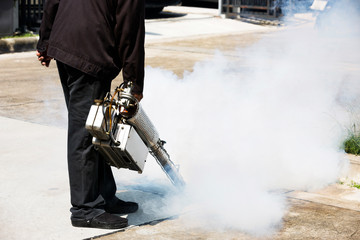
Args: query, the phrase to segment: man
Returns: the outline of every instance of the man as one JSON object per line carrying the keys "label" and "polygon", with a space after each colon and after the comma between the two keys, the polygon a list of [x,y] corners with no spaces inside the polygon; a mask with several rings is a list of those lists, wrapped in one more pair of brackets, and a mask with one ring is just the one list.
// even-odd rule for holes
{"label": "man", "polygon": [[116,187],[113,175],[109,166],[94,148],[91,142],[92,136],[85,130],[85,123],[89,110],[95,99],[103,99],[106,93],[110,91],[111,81],[122,71],[124,82],[132,81],[134,85],[133,94],[140,102],[142,98],[144,71],[144,0],[47,0],[44,9],[44,13],[40,29],[40,37],[37,47],[37,57],[43,66],[48,66],[53,57],[56,61],[68,111],[68,164],[71,200],[72,208],[70,208],[72,225],[76,227],[89,227],[113,229],[127,227],[127,219],[113,214],[124,214],[137,211],[138,207],[137,203],[120,201],[115,195]]}

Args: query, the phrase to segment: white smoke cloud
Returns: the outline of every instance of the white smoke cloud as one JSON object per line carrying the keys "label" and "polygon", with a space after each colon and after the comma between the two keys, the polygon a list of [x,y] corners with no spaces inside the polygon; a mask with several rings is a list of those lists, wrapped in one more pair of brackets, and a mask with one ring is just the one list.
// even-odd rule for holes
{"label": "white smoke cloud", "polygon": [[320,188],[335,182],[346,164],[344,153],[340,149],[341,142],[345,136],[349,120],[345,107],[358,101],[359,89],[359,76],[348,70],[346,64],[350,61],[353,67],[359,68],[359,54],[348,56],[349,52],[360,53],[360,48],[357,36],[346,37],[323,35],[318,27],[289,28],[267,37],[249,49],[238,49],[240,60],[228,59],[219,51],[212,60],[197,63],[192,73],[186,73],[182,80],[169,71],[148,67],[146,71],[146,81],[144,107],[163,138],[168,142],[166,147],[173,160],[181,165],[181,172],[187,182],[186,203],[196,206],[194,214],[189,214],[187,221],[196,226],[205,226],[213,228],[233,228],[254,234],[269,234],[281,225],[281,220],[286,209],[286,197],[273,190],[285,189],[298,190],[311,190]]}

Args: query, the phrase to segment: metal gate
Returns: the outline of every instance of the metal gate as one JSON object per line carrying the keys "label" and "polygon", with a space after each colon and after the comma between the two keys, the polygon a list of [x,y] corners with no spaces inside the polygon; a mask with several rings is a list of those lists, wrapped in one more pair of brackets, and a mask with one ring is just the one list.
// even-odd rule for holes
{"label": "metal gate", "polygon": [[40,26],[43,13],[43,7],[45,3],[46,0],[19,0],[18,5],[19,3],[19,27],[21,32],[26,32],[30,31],[37,32]]}

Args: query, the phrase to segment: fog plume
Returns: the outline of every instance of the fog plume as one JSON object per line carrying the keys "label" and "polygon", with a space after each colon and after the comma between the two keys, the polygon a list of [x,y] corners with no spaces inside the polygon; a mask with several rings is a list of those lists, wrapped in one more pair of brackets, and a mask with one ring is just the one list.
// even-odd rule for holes
{"label": "fog plume", "polygon": [[[190,223],[199,226],[223,229],[228,228],[241,230],[253,234],[268,234],[280,227],[282,218],[287,208],[286,197],[278,190],[315,190],[337,181],[341,173],[346,170],[346,157],[340,146],[352,121],[347,108],[357,102],[360,94],[359,64],[360,42],[356,31],[346,31],[341,35],[333,34],[332,29],[346,29],[349,23],[359,28],[359,14],[335,22],[331,16],[343,13],[344,8],[336,9],[333,5],[333,12],[323,15],[320,23],[294,27],[288,26],[276,33],[270,34],[249,48],[237,50],[238,58],[229,58],[219,51],[212,59],[195,64],[193,71],[185,74],[181,79],[167,70],[148,67],[146,71],[146,84],[143,105],[161,135],[168,143],[166,147],[173,160],[181,166],[180,170],[187,183],[184,199],[178,201],[194,207],[194,212],[187,217]],[[324,26],[328,22],[333,24]]]}

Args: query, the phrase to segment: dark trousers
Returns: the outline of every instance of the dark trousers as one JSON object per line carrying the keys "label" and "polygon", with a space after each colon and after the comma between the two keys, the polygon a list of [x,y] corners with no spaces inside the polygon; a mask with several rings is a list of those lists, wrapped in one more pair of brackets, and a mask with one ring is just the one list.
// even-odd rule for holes
{"label": "dark trousers", "polygon": [[104,213],[104,205],[114,199],[116,190],[116,186],[110,166],[106,164],[103,158],[94,148],[92,144],[92,135],[84,128],[89,110],[95,99],[103,99],[106,93],[110,90],[111,84],[111,79],[99,79],[86,74],[63,63],[56,61],[68,111],[68,167],[72,208],[70,210],[72,214],[72,218],[89,219]]}

